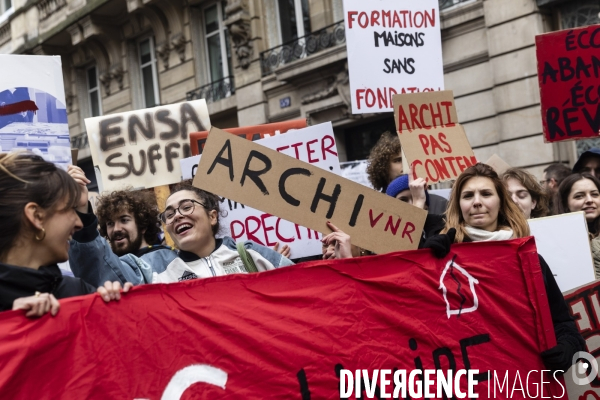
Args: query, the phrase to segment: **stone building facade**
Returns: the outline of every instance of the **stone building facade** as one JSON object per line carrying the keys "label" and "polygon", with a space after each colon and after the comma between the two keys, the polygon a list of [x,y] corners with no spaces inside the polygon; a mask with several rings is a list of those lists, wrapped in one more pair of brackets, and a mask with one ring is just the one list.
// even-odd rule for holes
{"label": "stone building facade", "polygon": [[[70,132],[74,147],[80,147],[80,163],[91,177],[92,164],[83,121],[87,117],[126,111],[199,98],[207,98],[212,125],[223,128],[272,122],[304,117],[314,124],[332,120],[342,161],[364,159],[382,132],[395,129],[392,114],[351,115],[342,0],[0,0],[0,53],[60,55],[62,59]],[[534,42],[535,35],[553,30],[599,22],[600,7],[597,0],[440,0],[445,78],[446,88],[454,90],[459,118],[480,161],[496,153],[511,165],[525,167],[540,176],[544,166],[557,161],[571,163],[590,143],[543,144]]]}

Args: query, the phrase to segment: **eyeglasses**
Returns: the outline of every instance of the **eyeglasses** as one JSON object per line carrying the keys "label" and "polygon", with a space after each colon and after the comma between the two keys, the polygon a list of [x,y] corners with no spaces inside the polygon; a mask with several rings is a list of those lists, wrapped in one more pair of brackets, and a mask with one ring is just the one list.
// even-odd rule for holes
{"label": "eyeglasses", "polygon": [[195,206],[195,202],[205,208],[207,207],[200,202],[191,199],[183,200],[177,208],[169,208],[159,215],[159,219],[165,224],[168,225],[173,223],[177,212],[182,216],[188,215],[194,212]]}

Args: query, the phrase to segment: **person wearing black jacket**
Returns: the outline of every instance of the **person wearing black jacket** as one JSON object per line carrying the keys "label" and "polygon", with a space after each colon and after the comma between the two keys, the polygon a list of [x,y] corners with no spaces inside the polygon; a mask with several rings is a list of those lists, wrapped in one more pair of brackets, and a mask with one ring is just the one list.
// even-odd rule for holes
{"label": "person wearing black jacket", "polygon": [[[479,163],[466,169],[458,178],[453,187],[447,212],[446,226],[440,235],[433,236],[426,240],[423,247],[431,249],[436,257],[443,258],[449,253],[451,244],[457,242],[467,242],[505,240],[529,236],[530,232],[523,213],[511,199],[504,185],[492,167]],[[556,346],[541,353],[542,360],[547,368],[556,371],[567,371],[572,364],[573,356],[580,351],[585,351],[586,344],[579,332],[569,312],[568,307],[546,261],[538,255],[543,275],[557,342]]]}
{"label": "person wearing black jacket", "polygon": [[[60,306],[56,299],[87,294],[96,292],[95,288],[80,279],[62,276],[56,263],[68,260],[69,241],[71,236],[83,226],[75,210],[81,194],[79,186],[66,172],[38,156],[23,153],[0,154],[0,219],[4,227],[0,232],[0,311],[15,309],[26,310],[26,316],[40,316],[50,311],[55,316]],[[119,299],[121,286],[119,282],[108,282],[97,290],[105,301]],[[123,287],[126,293],[132,284],[127,284]]]}

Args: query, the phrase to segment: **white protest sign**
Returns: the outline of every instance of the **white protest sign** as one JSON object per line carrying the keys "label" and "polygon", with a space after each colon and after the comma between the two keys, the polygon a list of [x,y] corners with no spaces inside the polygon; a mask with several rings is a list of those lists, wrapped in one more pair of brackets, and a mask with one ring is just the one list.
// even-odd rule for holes
{"label": "white protest sign", "polygon": [[567,214],[528,220],[531,233],[535,238],[538,251],[548,264],[554,275],[557,283],[562,292],[570,290],[595,280],[594,267],[591,253],[586,220],[583,212],[576,212]]}
{"label": "white protest sign", "polygon": [[181,171],[182,175],[182,180],[187,180],[192,179],[195,175],[195,171],[200,161],[201,155],[198,155],[186,158],[180,160]]}
{"label": "white protest sign", "polygon": [[347,46],[350,87],[353,114],[393,111],[392,98],[394,94],[413,93],[443,90],[444,85],[440,22],[438,0],[380,0],[376,1],[354,0],[344,0],[345,30]]}
{"label": "white protest sign", "polygon": [[[227,211],[227,216],[221,219],[221,225],[227,229],[227,235],[238,241],[252,240],[257,243],[270,247],[279,242],[281,247],[286,244],[290,246],[292,259],[322,254],[321,234],[315,231],[224,198],[220,209]],[[262,139],[254,142],[269,148],[314,165],[335,174],[341,174],[335,139],[331,122],[321,124],[289,132],[284,134]],[[201,156],[195,156],[181,161],[183,179],[189,179],[199,163]]]}
{"label": "white protest sign", "polygon": [[0,77],[0,152],[6,152],[14,150],[28,150],[65,169],[71,162],[71,149],[61,63],[61,58],[56,56],[10,55],[0,55],[0,63],[3,72]]}
{"label": "white protest sign", "polygon": [[131,186],[137,188],[150,188],[179,182],[182,176],[179,160],[190,156],[189,133],[210,129],[210,121],[205,99],[188,102],[86,119],[85,122],[94,165],[100,170],[104,190],[109,191]]}

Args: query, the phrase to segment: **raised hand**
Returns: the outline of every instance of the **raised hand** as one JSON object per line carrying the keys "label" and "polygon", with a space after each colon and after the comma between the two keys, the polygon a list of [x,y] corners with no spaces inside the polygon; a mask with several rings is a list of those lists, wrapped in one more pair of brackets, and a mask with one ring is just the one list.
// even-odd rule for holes
{"label": "raised hand", "polygon": [[70,176],[80,185],[81,189],[81,195],[80,199],[78,203],[77,210],[81,213],[87,213],[88,209],[88,190],[86,185],[92,182],[86,178],[85,174],[81,168],[73,165],[69,165],[67,171]]}
{"label": "raised hand", "polygon": [[342,231],[334,225],[329,221],[327,221],[327,225],[333,232],[323,237],[321,240],[324,245],[328,246],[334,245],[334,251],[327,250],[324,254],[323,259],[334,259],[353,258],[352,252],[351,237],[347,234]]}
{"label": "raised hand", "polygon": [[425,209],[426,201],[426,192],[428,180],[426,177],[426,179],[415,177],[413,173],[413,164],[411,164],[409,170],[408,177],[409,175],[409,187],[412,197],[413,205],[422,209]]}

